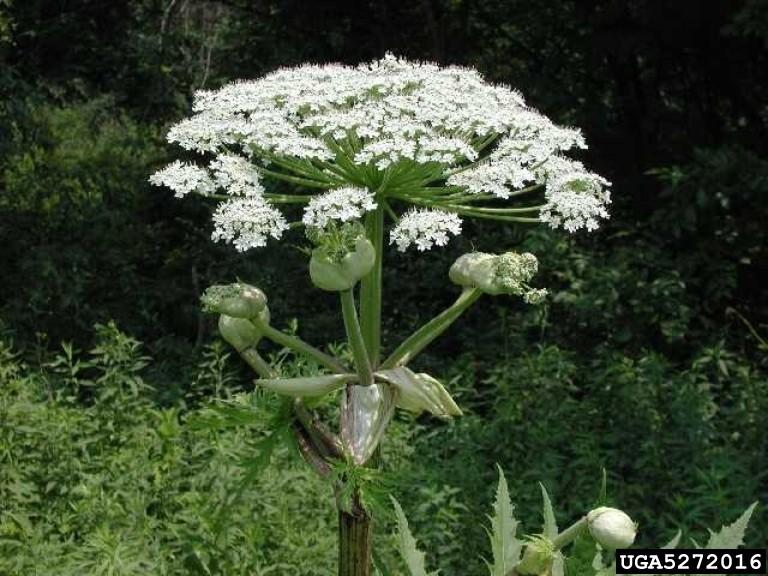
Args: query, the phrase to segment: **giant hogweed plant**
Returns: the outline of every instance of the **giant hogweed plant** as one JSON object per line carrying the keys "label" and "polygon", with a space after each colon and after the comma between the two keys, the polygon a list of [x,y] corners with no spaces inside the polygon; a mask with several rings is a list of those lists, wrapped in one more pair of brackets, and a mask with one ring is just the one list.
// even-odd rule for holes
{"label": "giant hogweed plant", "polygon": [[[255,81],[234,82],[218,90],[197,92],[192,116],[171,127],[167,138],[198,157],[198,161],[176,161],[151,176],[151,183],[170,187],[179,198],[193,193],[219,202],[213,214],[213,239],[230,243],[240,251],[261,247],[295,229],[302,230],[311,248],[307,272],[320,290],[338,293],[351,356],[348,362],[271,325],[266,295],[256,287],[240,283],[209,288],[202,298],[206,309],[218,314],[220,332],[257,374],[256,385],[289,398],[293,437],[303,457],[335,486],[340,514],[340,575],[370,574],[372,522],[356,484],[365,469],[377,465],[377,449],[396,408],[450,418],[462,413],[444,385],[432,375],[414,372],[407,365],[484,294],[517,296],[533,306],[544,300],[547,291],[530,286],[539,264],[530,253],[467,253],[454,262],[448,276],[461,289],[456,301],[384,355],[381,347],[382,269],[385,247],[422,252],[444,245],[461,232],[463,218],[489,219],[505,225],[542,223],[569,231],[594,230],[607,215],[609,183],[566,154],[586,146],[579,129],[558,126],[526,104],[520,94],[506,86],[489,84],[473,69],[410,62],[388,55],[379,61],[354,67],[339,65],[309,65],[279,70]],[[325,372],[312,377],[286,377],[260,355],[258,345],[263,337],[317,362]],[[318,396],[340,399],[338,427],[323,421],[315,409]]]}

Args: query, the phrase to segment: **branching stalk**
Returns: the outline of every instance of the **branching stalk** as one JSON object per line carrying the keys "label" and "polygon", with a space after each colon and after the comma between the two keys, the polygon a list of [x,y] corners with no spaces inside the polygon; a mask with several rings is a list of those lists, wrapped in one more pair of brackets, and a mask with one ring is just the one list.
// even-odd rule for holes
{"label": "branching stalk", "polygon": [[386,369],[405,365],[442,333],[466,310],[483,294],[480,290],[473,288],[467,288],[451,306],[433,318],[408,338],[382,363],[381,368]]}
{"label": "branching stalk", "polygon": [[586,529],[588,524],[587,516],[585,516],[561,532],[553,539],[553,544],[556,551],[568,545]]}
{"label": "branching stalk", "polygon": [[384,208],[380,205],[377,209],[367,215],[365,224],[367,236],[374,246],[376,253],[376,260],[372,271],[360,281],[360,326],[370,362],[372,367],[377,366],[380,356],[380,327],[381,321],[382,287],[383,240],[384,230]]}
{"label": "branching stalk", "polygon": [[277,374],[258,352],[254,345],[239,352],[240,355],[259,376],[263,378],[275,378]]}
{"label": "branching stalk", "polygon": [[313,358],[320,364],[333,372],[343,374],[349,372],[338,360],[307,343],[297,337],[285,333],[270,326],[256,317],[251,321],[260,329],[264,336],[276,343],[292,350]]}
{"label": "branching stalk", "polygon": [[372,368],[359,322],[354,299],[353,290],[349,289],[340,292],[340,296],[345,327],[348,339],[353,355],[360,383],[362,385],[368,386],[373,384],[373,373]]}

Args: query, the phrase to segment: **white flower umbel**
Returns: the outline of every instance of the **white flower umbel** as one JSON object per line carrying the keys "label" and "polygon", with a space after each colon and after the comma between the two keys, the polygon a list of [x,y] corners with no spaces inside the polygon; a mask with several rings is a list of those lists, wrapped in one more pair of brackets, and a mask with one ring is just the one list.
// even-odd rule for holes
{"label": "white flower umbel", "polygon": [[419,251],[429,250],[434,246],[445,246],[449,240],[449,235],[460,235],[462,222],[456,214],[434,209],[411,209],[402,217],[391,231],[390,236],[390,244],[396,244],[398,251],[404,252],[410,245],[415,245]]}
{"label": "white flower umbel", "polygon": [[217,208],[213,215],[214,229],[212,236],[213,240],[232,243],[240,252],[252,248],[265,246],[268,238],[280,239],[283,233],[288,227],[285,219],[281,213],[262,198],[258,197],[236,198],[223,203]]}
{"label": "white flower umbel", "polygon": [[610,182],[598,175],[585,170],[581,163],[560,158],[553,158],[541,168],[546,175],[546,188],[545,195],[548,203],[540,212],[540,219],[554,228],[561,227],[571,233],[583,227],[590,231],[599,228],[599,221],[609,217],[607,206],[610,202]]}
{"label": "white flower umbel", "polygon": [[219,187],[229,194],[240,196],[260,196],[264,191],[257,168],[246,158],[232,154],[223,154],[218,156],[211,162],[210,166]]}
{"label": "white flower umbel", "polygon": [[464,187],[470,192],[476,194],[486,193],[501,199],[508,199],[514,189],[521,188],[535,179],[534,171],[510,157],[492,159],[473,168],[450,176],[447,181],[449,185]]}
{"label": "white flower umbel", "polygon": [[196,165],[179,161],[175,161],[151,175],[149,179],[152,184],[158,186],[166,186],[174,191],[176,197],[182,197],[192,192],[203,193],[209,193],[213,191],[215,186],[207,170]]}
{"label": "white flower umbel", "polygon": [[311,198],[304,211],[303,222],[307,227],[324,228],[330,221],[346,222],[352,220],[360,219],[365,213],[375,209],[377,205],[371,192],[362,188],[344,187],[329,191]]}
{"label": "white flower umbel", "polygon": [[[329,223],[363,219],[368,211],[379,211],[366,225],[383,239],[384,227],[402,217],[389,236],[400,251],[413,244],[421,251],[446,243],[451,234],[458,234],[461,218],[481,218],[510,223],[544,223],[570,231],[595,229],[608,214],[609,183],[566,156],[571,150],[587,148],[579,129],[559,126],[526,104],[520,94],[508,86],[488,84],[475,69],[408,61],[388,54],[383,59],[355,66],[332,64],[283,68],[256,80],[234,82],[215,90],[196,92],[192,116],[171,127],[167,139],[206,158],[198,165],[177,162],[152,177],[152,183],[169,185],[179,196],[197,192],[213,197],[261,198],[263,202],[252,202],[274,216],[274,203],[304,206],[303,223],[307,228],[326,228]],[[259,246],[271,232],[237,243],[241,246]],[[264,229],[275,230],[288,226],[282,217],[263,220],[282,223]],[[219,220],[234,209],[231,205],[216,212]],[[437,212],[412,212],[413,207]]]}

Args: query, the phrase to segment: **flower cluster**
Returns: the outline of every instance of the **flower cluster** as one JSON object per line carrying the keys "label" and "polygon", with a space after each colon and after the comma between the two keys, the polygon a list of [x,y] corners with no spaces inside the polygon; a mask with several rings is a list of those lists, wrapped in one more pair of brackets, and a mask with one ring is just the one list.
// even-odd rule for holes
{"label": "flower cluster", "polygon": [[553,157],[546,167],[546,197],[549,203],[541,210],[540,220],[547,223],[552,227],[562,227],[571,233],[583,227],[590,231],[598,229],[600,220],[608,217],[607,205],[611,202],[610,192],[607,188],[610,184],[607,180],[584,169],[581,163]]}
{"label": "flower cluster", "polygon": [[307,227],[324,228],[330,221],[347,222],[353,220],[360,219],[365,213],[375,209],[377,205],[371,192],[365,189],[352,187],[346,187],[331,190],[310,199],[304,211],[303,222]]}
{"label": "flower cluster", "polygon": [[[331,221],[359,220],[370,210],[387,208],[389,212],[406,212],[391,232],[392,242],[402,250],[411,244],[422,250],[445,244],[449,234],[459,234],[461,217],[482,217],[508,221],[541,221],[567,230],[594,229],[607,216],[608,182],[565,154],[570,150],[587,148],[578,129],[559,126],[526,105],[521,95],[507,86],[490,84],[474,69],[407,61],[388,54],[383,59],[357,66],[310,65],[281,69],[256,80],[234,82],[217,90],[197,92],[192,116],[171,127],[167,140],[209,158],[207,166],[176,162],[152,175],[151,183],[171,187],[179,197],[193,192],[210,196],[223,191],[224,203],[216,212],[214,238],[232,242],[240,249],[264,245],[268,237],[279,238],[288,224],[274,205],[284,203],[306,203],[302,221],[306,227],[322,227]],[[261,183],[266,179],[285,182],[316,193],[303,196],[292,193],[269,194]],[[503,203],[543,189],[544,202],[506,208]],[[440,211],[408,212],[408,205]]]}
{"label": "flower cluster", "polygon": [[207,170],[195,165],[179,161],[175,161],[162,169],[153,174],[150,178],[151,183],[158,186],[165,186],[174,191],[176,197],[183,197],[190,193],[194,192],[206,194],[213,191],[215,187],[213,182]]}
{"label": "flower cluster", "polygon": [[416,246],[419,251],[429,250],[434,246],[445,246],[449,240],[449,234],[457,235],[461,234],[461,220],[457,215],[439,210],[419,209],[411,209],[397,223],[390,233],[390,244],[395,244],[398,250],[402,252],[412,245]]}
{"label": "flower cluster", "polygon": [[232,243],[238,250],[243,251],[253,248],[265,246],[268,236],[279,240],[288,226],[284,216],[261,197],[234,199],[221,204],[213,214],[214,231],[211,237],[215,240],[221,240]]}

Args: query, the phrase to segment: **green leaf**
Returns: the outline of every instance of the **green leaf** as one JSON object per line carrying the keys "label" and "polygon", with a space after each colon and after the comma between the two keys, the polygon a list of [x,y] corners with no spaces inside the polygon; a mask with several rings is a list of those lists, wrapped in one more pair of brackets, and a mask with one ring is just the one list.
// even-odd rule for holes
{"label": "green leaf", "polygon": [[425,563],[425,554],[417,549],[417,543],[410,530],[407,519],[398,501],[393,497],[391,497],[394,508],[397,521],[398,531],[398,544],[400,553],[406,565],[411,576],[431,576],[426,573]]}
{"label": "green leaf", "polygon": [[558,535],[558,529],[552,504],[549,496],[543,484],[540,483],[542,493],[543,505],[543,512],[542,512],[544,521],[542,533],[544,537],[551,541]]}
{"label": "green leaf", "polygon": [[499,469],[499,478],[494,505],[494,514],[491,520],[491,530],[489,534],[493,557],[493,564],[488,564],[490,576],[505,576],[519,563],[523,546],[523,542],[515,537],[518,523],[513,515],[514,507],[510,500],[507,482],[500,466]]}
{"label": "green leaf", "polygon": [[604,466],[601,470],[601,483],[596,506],[594,507],[605,506],[607,502],[607,472]]}
{"label": "green leaf", "polygon": [[742,545],[745,532],[752,514],[758,502],[754,502],[733,524],[725,526],[717,533],[710,531],[710,537],[705,549],[735,549]]}
{"label": "green leaf", "polygon": [[674,537],[666,544],[661,548],[663,549],[675,549],[678,545],[680,541],[682,533],[679,529],[678,531]]}
{"label": "green leaf", "polygon": [[579,574],[589,574],[593,571],[590,568],[598,569],[603,567],[602,561],[597,568],[593,565],[596,560],[596,551],[599,555],[596,544],[587,531],[576,537],[565,560],[565,570],[568,575]]}

